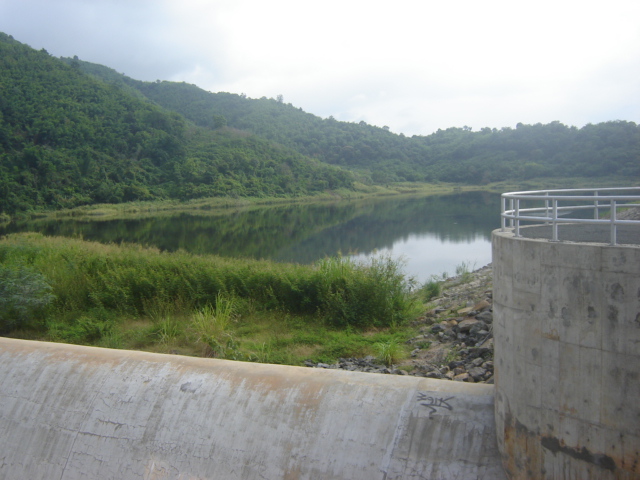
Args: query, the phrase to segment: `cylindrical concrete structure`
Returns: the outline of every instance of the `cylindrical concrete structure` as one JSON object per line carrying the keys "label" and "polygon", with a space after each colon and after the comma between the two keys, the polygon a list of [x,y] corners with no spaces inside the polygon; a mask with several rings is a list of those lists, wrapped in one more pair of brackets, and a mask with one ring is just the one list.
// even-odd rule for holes
{"label": "cylindrical concrete structure", "polygon": [[552,242],[542,238],[515,237],[512,232],[495,230],[493,234],[494,320],[496,379],[496,416],[498,443],[507,475],[512,479],[626,479],[640,479],[640,245],[612,246],[592,243]]}
{"label": "cylindrical concrete structure", "polygon": [[492,385],[469,384],[421,378],[257,364],[16,340],[0,338],[0,476],[3,480],[138,479],[240,479],[383,479],[475,479],[496,480],[505,479],[495,439]]}

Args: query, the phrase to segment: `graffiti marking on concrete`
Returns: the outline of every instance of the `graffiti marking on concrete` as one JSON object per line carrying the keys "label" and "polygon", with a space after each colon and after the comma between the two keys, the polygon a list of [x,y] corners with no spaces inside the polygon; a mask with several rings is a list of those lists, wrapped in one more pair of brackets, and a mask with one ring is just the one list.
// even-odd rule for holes
{"label": "graffiti marking on concrete", "polygon": [[453,410],[453,406],[448,402],[456,397],[452,396],[447,398],[439,397],[429,396],[429,394],[419,392],[417,400],[421,405],[426,407],[430,409],[430,416],[437,412],[439,408],[445,409],[451,411]]}

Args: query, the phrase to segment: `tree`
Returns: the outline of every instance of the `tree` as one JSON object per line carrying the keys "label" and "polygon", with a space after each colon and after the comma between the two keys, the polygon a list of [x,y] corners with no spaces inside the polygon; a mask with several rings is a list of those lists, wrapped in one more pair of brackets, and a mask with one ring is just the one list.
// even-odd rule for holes
{"label": "tree", "polygon": [[222,115],[214,114],[212,120],[212,124],[214,129],[219,129],[224,127],[227,126],[227,119]]}

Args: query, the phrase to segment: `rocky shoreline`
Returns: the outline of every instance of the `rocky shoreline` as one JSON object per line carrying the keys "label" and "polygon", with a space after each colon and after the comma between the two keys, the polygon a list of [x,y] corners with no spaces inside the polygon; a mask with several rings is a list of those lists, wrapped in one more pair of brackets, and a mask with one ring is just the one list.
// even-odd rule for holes
{"label": "rocky shoreline", "polygon": [[[493,361],[494,348],[492,328],[493,319],[492,306],[492,269],[491,264],[474,271],[443,281],[440,297],[430,300],[432,308],[412,324],[419,329],[419,335],[406,342],[413,347],[409,359],[388,367],[382,364],[374,357],[340,359],[338,363],[330,365],[321,363],[305,362],[308,367],[335,369],[387,374],[410,375],[467,382],[486,383],[493,383],[494,366]],[[619,213],[618,219],[640,220],[640,208],[628,208]]]}
{"label": "rocky shoreline", "polygon": [[410,375],[457,381],[481,383],[493,383],[493,343],[492,324],[493,320],[492,307],[492,271],[491,264],[477,270],[443,281],[440,297],[430,300],[430,310],[414,321],[413,326],[418,327],[419,335],[408,340],[407,344],[413,347],[409,359],[388,367],[382,364],[374,357],[340,359],[338,363],[330,365],[321,363],[305,362],[308,367],[346,370],[387,374]]}

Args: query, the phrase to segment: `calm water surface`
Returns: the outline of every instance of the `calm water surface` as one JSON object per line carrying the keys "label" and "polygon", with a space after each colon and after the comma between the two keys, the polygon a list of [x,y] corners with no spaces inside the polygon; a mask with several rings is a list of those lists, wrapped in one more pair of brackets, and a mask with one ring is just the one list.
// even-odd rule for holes
{"label": "calm water surface", "polygon": [[0,234],[22,231],[36,231],[49,235],[76,237],[103,242],[134,242],[170,251],[182,249],[193,253],[267,259],[292,262],[311,263],[328,255],[343,254],[362,259],[378,254],[386,254],[405,260],[405,272],[422,283],[432,275],[453,274],[457,266],[464,262],[472,267],[479,268],[491,262],[490,232],[500,225],[500,195],[483,192],[470,192],[446,196],[376,199],[335,203],[236,209],[220,214],[193,213],[163,214],[153,217],[112,220],[42,220],[10,224],[0,229]]}

